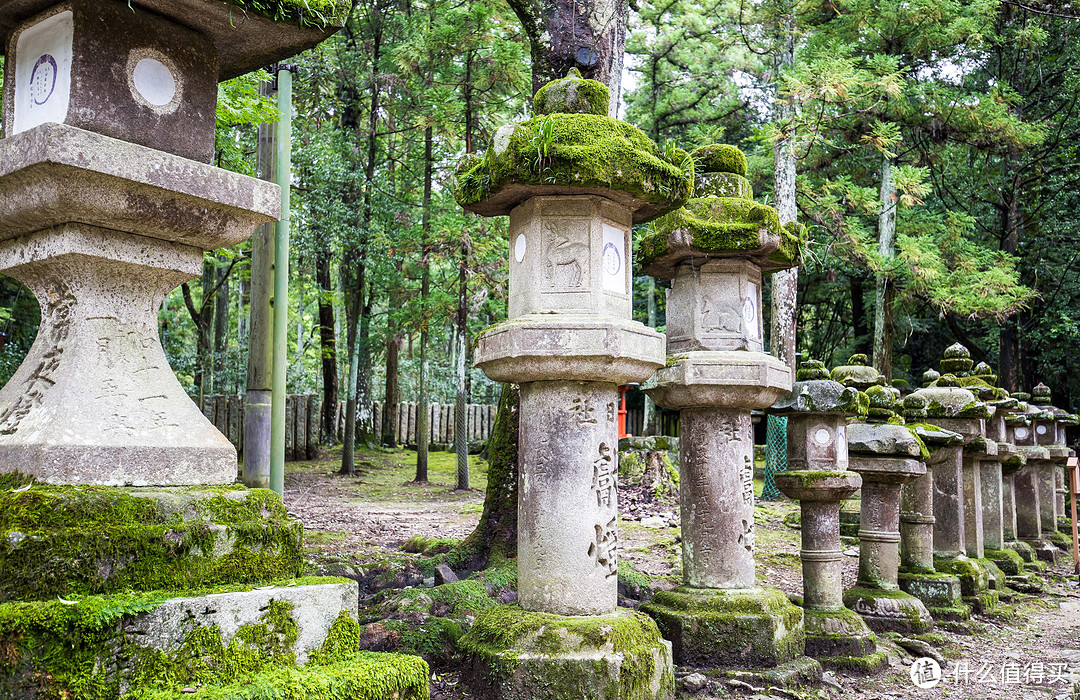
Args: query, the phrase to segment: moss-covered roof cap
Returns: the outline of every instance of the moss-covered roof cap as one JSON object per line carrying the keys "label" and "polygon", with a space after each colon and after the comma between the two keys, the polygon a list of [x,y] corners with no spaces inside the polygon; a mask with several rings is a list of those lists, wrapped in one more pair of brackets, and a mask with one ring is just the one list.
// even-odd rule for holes
{"label": "moss-covered roof cap", "polygon": [[607,115],[609,102],[609,88],[599,81],[583,78],[579,70],[573,67],[566,77],[549,82],[538,90],[533,99],[533,110],[535,115],[544,115],[557,113]]}
{"label": "moss-covered roof cap", "polygon": [[[508,124],[497,130],[484,156],[468,155],[457,168],[454,195],[461,207],[483,216],[507,216],[518,204],[537,196],[574,195],[590,194],[605,197],[631,209],[634,224],[646,222],[684,205],[693,187],[693,162],[688,153],[677,148],[666,154],[638,128],[607,116],[603,114],[557,111],[536,116],[524,122]],[[543,109],[599,109],[581,94],[582,85],[590,82],[571,77],[563,81],[554,81],[536,94]]]}
{"label": "moss-covered roof cap", "polygon": [[775,415],[818,414],[829,414],[849,416],[866,415],[869,405],[867,396],[853,387],[847,387],[830,379],[813,379],[794,382],[792,391],[779,398],[766,412]]}
{"label": "moss-covered roof cap", "polygon": [[[219,58],[219,80],[226,80],[244,74],[298,54],[314,46],[342,28],[356,0],[129,0],[134,11],[146,10],[170,19],[207,37],[217,49]],[[57,4],[57,0],[11,0],[0,3],[0,52],[4,51],[11,31],[35,15]]]}
{"label": "moss-covered roof cap", "polygon": [[830,374],[832,379],[846,385],[851,386],[863,391],[872,386],[885,384],[885,377],[873,367],[869,366],[866,354],[854,354],[848,359],[848,364],[835,367]]}
{"label": "moss-covered roof cap", "polygon": [[936,418],[989,418],[993,411],[986,403],[979,401],[971,391],[957,386],[944,386],[940,385],[919,389],[905,398],[905,406],[912,405],[915,401],[926,401],[926,416],[931,419]]}
{"label": "moss-covered roof cap", "polygon": [[664,279],[672,279],[680,263],[690,259],[742,258],[750,260],[766,271],[789,268],[797,264],[806,235],[805,227],[795,221],[782,225],[775,209],[753,201],[752,192],[745,178],[745,156],[735,147],[721,144],[698,148],[693,154],[696,180],[694,196],[683,208],[675,210],[656,221],[637,246],[637,261],[644,273]]}

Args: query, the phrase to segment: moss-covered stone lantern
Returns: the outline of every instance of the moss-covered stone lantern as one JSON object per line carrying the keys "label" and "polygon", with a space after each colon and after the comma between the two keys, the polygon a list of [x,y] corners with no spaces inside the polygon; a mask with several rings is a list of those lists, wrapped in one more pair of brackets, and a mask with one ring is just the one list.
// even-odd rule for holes
{"label": "moss-covered stone lantern", "polygon": [[[463,207],[482,216],[509,215],[509,319],[482,333],[476,340],[475,363],[493,380],[520,383],[518,578],[519,605],[482,614],[463,643],[472,657],[473,685],[484,698],[550,698],[557,682],[598,697],[617,694],[619,686],[641,688],[643,698],[669,697],[673,689],[671,650],[649,617],[617,607],[618,544],[617,431],[618,385],[643,381],[664,363],[663,336],[631,318],[631,227],[683,205],[691,191],[693,163],[682,150],[666,155],[639,129],[607,116],[607,87],[572,72],[567,78],[550,83],[535,94],[533,119],[500,127],[483,157],[469,157],[458,169],[455,196]],[[540,646],[537,635],[550,628],[558,648]]]}
{"label": "moss-covered stone lantern", "polygon": [[1070,545],[1068,538],[1059,529],[1059,520],[1065,517],[1065,470],[1068,458],[1076,455],[1066,444],[1065,427],[1078,423],[1076,416],[1052,405],[1051,390],[1041,383],[1032,389],[1031,405],[1040,412],[1035,414],[1033,430],[1036,444],[1047,448],[1049,459],[1049,467],[1044,463],[1040,464],[1038,474],[1041,501],[1044,505],[1041,512],[1044,538],[1066,551]]}
{"label": "moss-covered stone lantern", "polygon": [[923,632],[933,628],[933,619],[923,603],[917,598],[901,590],[898,580],[900,557],[900,492],[903,485],[925,474],[920,441],[905,426],[899,411],[899,390],[884,384],[884,378],[873,367],[866,367],[864,356],[857,356],[849,360],[851,364],[833,369],[832,378],[843,378],[847,384],[864,386],[870,403],[866,420],[848,425],[849,468],[862,476],[859,531],[860,551],[857,584],[844,593],[844,604],[862,616],[872,630],[879,631],[895,631],[907,634]]}
{"label": "moss-covered stone lantern", "polygon": [[801,249],[801,230],[782,226],[774,209],[752,201],[743,154],[733,146],[715,145],[694,150],[696,182],[694,199],[654,223],[639,245],[638,260],[644,273],[672,282],[667,305],[667,363],[642,388],[658,406],[680,411],[680,486],[684,586],[660,593],[643,606],[673,642],[677,663],[690,664],[776,666],[800,656],[804,650],[803,613],[779,591],[757,587],[755,572],[752,408],[766,408],[791,389],[792,374],[786,365],[762,351],[761,272],[795,266]]}
{"label": "moss-covered stone lantern", "polygon": [[217,83],[314,45],[340,27],[352,4],[344,0],[262,2],[258,4],[217,0],[25,0],[0,3],[0,36],[6,56],[3,101],[4,136],[0,148],[0,268],[29,286],[42,306],[39,333],[24,362],[0,393],[0,472],[23,471],[49,483],[125,485],[231,484],[237,477],[236,451],[190,400],[174,376],[160,344],[156,312],[166,293],[202,272],[203,251],[234,245],[248,238],[258,224],[278,219],[281,195],[273,184],[213,167]]}
{"label": "moss-covered stone lantern", "polygon": [[996,444],[984,439],[985,421],[992,416],[994,410],[971,391],[960,386],[960,380],[953,372],[968,372],[973,364],[964,346],[954,345],[947,349],[941,363],[942,375],[907,397],[906,402],[925,401],[927,421],[938,427],[960,434],[963,438],[960,444],[931,444],[926,464],[933,475],[934,552],[936,570],[957,576],[960,580],[964,602],[978,612],[993,608],[998,599],[998,587],[1004,587],[1004,575],[989,561],[984,558],[980,464],[990,453],[996,454]]}
{"label": "moss-covered stone lantern", "polygon": [[800,555],[803,575],[803,607],[806,638],[805,653],[828,667],[854,667],[864,671],[879,667],[885,662],[885,653],[876,651],[876,639],[861,617],[844,606],[842,581],[843,557],[840,546],[839,503],[856,492],[862,483],[859,474],[848,471],[847,418],[866,414],[869,402],[862,392],[829,379],[829,373],[823,362],[811,360],[800,365],[792,391],[782,397],[767,411],[770,415],[787,416],[788,470],[775,476],[777,487],[785,495],[800,502],[802,547]]}

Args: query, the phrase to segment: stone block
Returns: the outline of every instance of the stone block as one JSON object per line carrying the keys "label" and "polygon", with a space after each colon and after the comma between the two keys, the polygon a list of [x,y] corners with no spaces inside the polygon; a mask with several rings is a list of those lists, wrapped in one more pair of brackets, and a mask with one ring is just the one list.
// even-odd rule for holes
{"label": "stone block", "polygon": [[547,380],[602,381],[617,385],[643,381],[664,364],[664,336],[641,323],[609,317],[567,316],[548,314],[521,317],[500,323],[477,337],[474,355],[476,365],[495,381],[522,383]]}
{"label": "stone block", "polygon": [[509,225],[510,261],[508,317],[512,319],[531,314],[548,314],[609,315],[614,318],[629,319],[631,314],[630,284],[631,280],[630,231],[632,227],[630,211],[605,198],[596,196],[552,197],[533,197],[512,210]]}
{"label": "stone block", "polygon": [[842,608],[838,610],[804,610],[804,620],[806,639],[805,654],[818,659],[827,665],[826,659],[838,657],[868,657],[876,651],[876,637],[859,615],[848,609]]}
{"label": "stone block", "polygon": [[680,665],[733,666],[776,666],[793,660],[804,653],[805,635],[802,609],[792,604],[782,592],[769,589],[700,589],[681,587],[671,591],[662,591],[639,608],[655,619],[665,638],[671,640],[675,662]]}
{"label": "stone block", "polygon": [[[228,2],[208,2],[204,0],[131,0],[131,9],[142,15],[156,15],[176,22],[207,38],[217,55],[217,80],[221,81],[236,77],[298,54],[315,45],[340,28],[352,6],[350,0],[338,0],[321,4],[321,16],[303,15],[301,3],[294,0],[279,0],[262,4],[258,9],[248,4],[238,22],[236,6]],[[6,42],[11,31],[21,23],[56,4],[55,0],[15,0],[0,4],[0,42]]]}
{"label": "stone block", "polygon": [[280,210],[280,190],[275,184],[66,125],[50,123],[0,140],[0,241],[73,222],[119,231],[179,243],[206,251],[231,246],[249,238],[257,225],[277,220]]}
{"label": "stone block", "polygon": [[655,623],[643,614],[623,609],[609,615],[589,617],[565,617],[543,613],[530,613],[511,605],[496,607],[482,613],[458,645],[466,659],[466,678],[477,700],[579,700],[583,698],[624,698],[628,700],[670,700],[674,694],[674,678],[670,643],[661,638]]}
{"label": "stone block", "polygon": [[792,377],[790,369],[776,358],[762,353],[727,351],[696,351],[674,356],[672,365],[660,368],[641,388],[660,406],[672,409],[700,407],[753,409],[768,407],[792,388]]}
{"label": "stone block", "polygon": [[4,133],[10,136],[49,122],[60,123],[164,151],[206,164],[213,161],[218,70],[217,53],[211,41],[182,25],[148,12],[132,12],[124,1],[112,0],[69,0],[52,7],[21,25],[9,37],[4,85]]}
{"label": "stone block", "polygon": [[900,572],[898,578],[900,590],[921,600],[935,620],[959,621],[969,619],[971,612],[969,607],[963,602],[961,584],[958,577],[945,573],[922,573]]}
{"label": "stone block", "polygon": [[876,632],[898,632],[902,634],[917,634],[930,631],[935,624],[929,612],[920,600],[900,590],[886,590],[878,588],[855,587],[844,592],[844,605],[860,615],[870,628]]}
{"label": "stone block", "polygon": [[677,274],[668,295],[667,310],[667,351],[673,355],[694,351],[736,351],[763,352],[761,309],[761,272],[759,267],[744,259],[733,258],[682,264],[686,267]]}
{"label": "stone block", "polygon": [[0,477],[0,601],[42,599],[81,594],[107,594],[133,590],[176,590],[245,583],[259,584],[300,575],[302,568],[302,525],[288,516],[279,496],[267,490],[236,487],[137,489],[101,487],[76,488],[35,485],[24,491],[12,491],[21,482],[9,475]]}

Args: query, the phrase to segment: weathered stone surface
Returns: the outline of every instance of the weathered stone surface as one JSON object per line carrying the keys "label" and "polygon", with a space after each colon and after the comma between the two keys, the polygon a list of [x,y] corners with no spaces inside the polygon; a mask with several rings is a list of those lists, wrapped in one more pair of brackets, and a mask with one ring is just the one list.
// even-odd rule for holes
{"label": "weathered stone surface", "polygon": [[783,593],[774,590],[753,588],[718,590],[681,587],[671,591],[663,591],[641,606],[641,610],[654,618],[665,638],[671,639],[675,662],[680,665],[707,665],[774,666],[790,661],[803,653],[805,642],[802,610],[791,603]]}
{"label": "weathered stone surface", "polygon": [[835,665],[830,661],[839,657],[869,657],[877,650],[876,638],[861,616],[843,606],[834,610],[804,610],[804,623],[806,634],[805,653],[820,660],[825,666]]}
{"label": "weathered stone surface", "polygon": [[19,369],[0,392],[0,472],[23,471],[49,483],[78,483],[129,486],[231,483],[236,479],[236,451],[202,414],[180,386],[165,357],[157,330],[157,310],[164,296],[178,284],[199,274],[202,263],[202,250],[77,224],[72,224],[0,243],[0,267],[32,289],[43,309],[37,339]]}
{"label": "weathered stone surface", "polygon": [[[227,80],[305,51],[340,29],[353,3],[348,0],[339,0],[324,10],[323,21],[310,15],[302,20],[298,17],[299,3],[288,0],[264,4],[282,13],[288,20],[279,22],[251,10],[239,10],[235,4],[218,0],[132,0],[131,7],[170,19],[207,37],[218,53],[218,80]],[[56,0],[9,0],[0,6],[0,45],[8,41],[10,31],[24,21],[54,5]]]}
{"label": "weathered stone surface", "polygon": [[887,590],[879,588],[856,587],[845,592],[844,599],[845,605],[860,615],[871,629],[878,632],[899,632],[903,634],[917,634],[930,631],[934,624],[929,612],[920,600],[900,590]]}
{"label": "weathered stone surface", "polygon": [[641,388],[660,406],[673,409],[710,406],[721,408],[763,408],[772,404],[777,398],[791,389],[791,372],[787,366],[772,356],[763,353],[715,352],[693,352],[673,356],[674,364],[659,369]]}
{"label": "weathered stone surface", "polygon": [[698,408],[681,411],[680,474],[683,574],[686,585],[697,588],[751,588],[755,585],[754,530],[753,439],[749,412],[736,409]]}
{"label": "weathered stone surface", "polygon": [[951,574],[941,572],[929,573],[918,573],[901,571],[898,580],[901,590],[922,601],[935,620],[961,621],[970,618],[971,611],[969,606],[963,601],[961,583],[959,578]]}
{"label": "weathered stone surface", "polygon": [[618,529],[616,480],[618,463],[616,409],[619,394],[612,383],[532,382],[521,385],[520,411],[521,427],[519,450],[520,478],[518,508],[518,589],[520,605],[526,610],[564,615],[600,615],[613,613],[617,604],[617,561]]}
{"label": "weathered stone surface", "polygon": [[249,238],[257,225],[276,220],[280,209],[280,189],[274,184],[69,126],[49,123],[0,140],[0,241],[76,221],[86,224],[211,250],[233,245]]}
{"label": "weathered stone surface", "polygon": [[480,614],[470,631],[458,641],[467,663],[465,677],[476,697],[482,700],[578,700],[582,698],[624,697],[625,690],[632,688],[642,700],[670,700],[675,693],[671,643],[662,639],[656,625],[648,616],[623,609],[604,616],[572,618],[523,611],[515,606],[500,606]]}
{"label": "weathered stone surface", "polygon": [[865,414],[868,404],[866,396],[854,388],[829,379],[812,380],[798,381],[793,385],[793,390],[779,399],[769,409],[769,413],[775,415],[793,416],[801,413],[834,414],[845,416],[853,416]]}
{"label": "weathered stone surface", "polygon": [[489,377],[496,381],[519,383],[549,380],[561,380],[609,382],[616,385],[643,381],[664,365],[663,335],[638,322],[614,318],[564,314],[546,314],[521,317],[500,323],[477,337],[474,353],[475,363]]}
{"label": "weathered stone surface", "polygon": [[912,457],[917,458],[921,456],[920,445],[904,425],[854,423],[848,426],[847,437],[849,453],[854,454],[865,454],[881,456]]}
{"label": "weathered stone surface", "polygon": [[884,376],[868,364],[866,355],[856,354],[849,359],[849,364],[836,367],[831,371],[831,378],[840,383],[864,391],[870,387],[884,385],[885,381]]}
{"label": "weathered stone surface", "polygon": [[217,628],[223,644],[227,646],[242,626],[259,622],[268,608],[276,603],[288,603],[296,629],[296,638],[291,649],[300,664],[306,663],[311,652],[317,650],[326,638],[331,626],[343,612],[356,620],[358,605],[358,588],[355,581],[296,586],[266,586],[252,590],[168,599],[153,610],[142,614],[125,625],[126,633],[144,642],[146,647],[172,652],[181,647],[194,628]]}
{"label": "weathered stone surface", "polygon": [[677,270],[667,301],[667,352],[672,355],[693,351],[747,351],[761,353],[764,348],[760,322],[762,277],[760,268],[749,261],[736,258],[726,258],[682,263]]}
{"label": "weathered stone surface", "polygon": [[69,0],[52,7],[15,31],[10,38],[4,93],[4,135],[16,134],[46,122],[62,123],[207,163],[213,159],[215,106],[217,98],[217,55],[214,46],[199,34],[151,13],[131,11],[124,3],[113,0]]}

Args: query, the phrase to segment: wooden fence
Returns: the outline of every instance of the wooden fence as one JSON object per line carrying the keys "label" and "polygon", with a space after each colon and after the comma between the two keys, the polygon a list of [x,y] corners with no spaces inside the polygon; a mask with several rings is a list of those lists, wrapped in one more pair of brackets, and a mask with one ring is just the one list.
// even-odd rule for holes
{"label": "wooden fence", "polygon": [[[321,443],[320,428],[321,395],[288,395],[286,402],[286,435],[285,458],[289,462],[316,458],[318,447]],[[235,447],[239,454],[243,451],[244,402],[240,396],[203,396],[202,412]],[[492,431],[497,407],[492,405],[468,404],[466,412],[469,442],[487,441]],[[431,404],[429,443],[451,444],[454,440],[454,404]],[[394,404],[393,409],[397,418],[397,443],[415,447],[418,424],[416,402]],[[345,402],[338,402],[335,419],[338,440],[344,438]],[[375,436],[382,435],[383,403],[376,402],[373,407],[373,417]]]}
{"label": "wooden fence", "polygon": [[[455,441],[455,404],[430,404],[429,409],[429,444],[449,444]],[[477,404],[466,404],[466,421],[468,442],[486,441],[492,433],[497,406]],[[418,407],[416,402],[401,402],[392,406],[392,415],[396,416],[396,442],[401,445],[415,446],[417,442],[418,418]],[[383,403],[375,402],[373,406],[373,421],[375,436],[382,436],[383,414]],[[344,421],[344,402],[340,402],[338,407],[337,418],[338,434],[339,438],[343,435]]]}
{"label": "wooden fence", "polygon": [[[288,395],[286,401],[286,416],[285,457],[286,461],[293,461],[315,459],[320,441],[320,423],[321,397],[317,395]],[[240,396],[203,396],[202,412],[215,426],[236,448],[239,454],[243,452],[244,403]]]}

